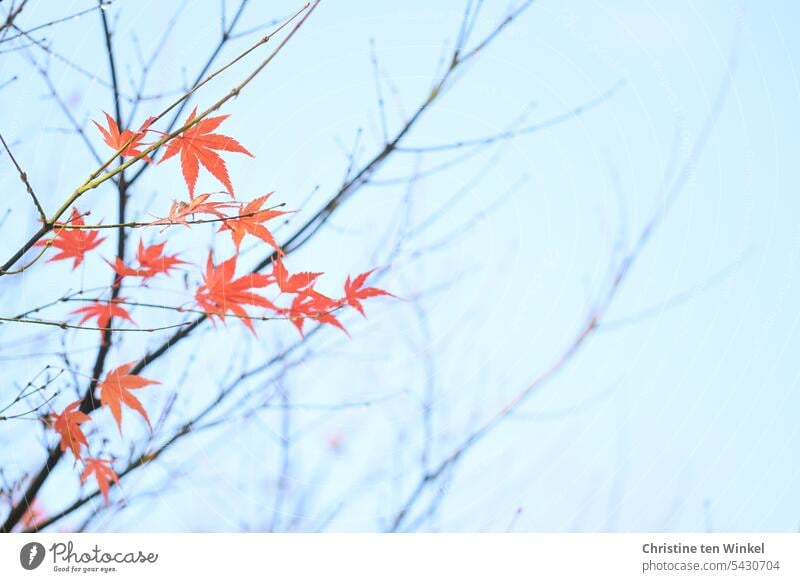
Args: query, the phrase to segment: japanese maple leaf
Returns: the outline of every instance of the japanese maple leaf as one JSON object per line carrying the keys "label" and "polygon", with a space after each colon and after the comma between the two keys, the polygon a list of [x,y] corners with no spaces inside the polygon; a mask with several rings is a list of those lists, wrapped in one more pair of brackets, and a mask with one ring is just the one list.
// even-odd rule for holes
{"label": "japanese maple leaf", "polygon": [[153,275],[161,273],[168,274],[169,271],[180,264],[185,264],[186,262],[178,258],[177,255],[164,255],[163,253],[166,242],[152,245],[145,247],[140,239],[137,254],[137,259],[141,269],[150,271]]}
{"label": "japanese maple leaf", "polygon": [[344,299],[346,303],[360,312],[362,316],[366,317],[363,307],[360,301],[373,297],[382,296],[394,296],[385,290],[373,287],[363,287],[367,279],[375,270],[374,269],[358,275],[352,282],[350,276],[347,277],[344,287],[345,295]]}
{"label": "japanese maple leaf", "polygon": [[245,235],[250,234],[263,240],[278,252],[278,254],[283,254],[272,234],[262,223],[285,214],[286,212],[273,209],[261,210],[262,205],[271,197],[271,193],[255,199],[244,205],[241,209],[239,218],[231,218],[223,223],[219,231],[230,231],[234,244],[238,250]]}
{"label": "japanese maple leaf", "polygon": [[[100,237],[98,230],[58,228],[65,223],[56,223],[55,228],[55,236],[51,239],[38,241],[34,246],[50,246],[59,250],[58,254],[50,258],[48,262],[69,259],[73,259],[73,271],[83,262],[86,253],[100,245],[106,238]],[[73,207],[69,224],[73,226],[85,226],[82,216],[77,209]]]}
{"label": "japanese maple leaf", "polygon": [[291,275],[290,276],[279,255],[273,260],[273,267],[272,276],[282,293],[297,293],[311,286],[322,273],[314,272],[302,272]]}
{"label": "japanese maple leaf", "polygon": [[[105,143],[117,152],[125,145],[125,149],[120,152],[121,156],[134,157],[141,154],[140,147],[148,129],[155,119],[154,117],[149,118],[145,121],[137,132],[127,129],[121,132],[115,120],[108,113],[104,112],[108,125],[107,129],[102,126],[95,121],[93,122],[99,130],[103,136]],[[142,158],[148,162],[152,161],[148,156]],[[130,140],[130,142],[126,147],[125,144]]]}
{"label": "japanese maple leaf", "polygon": [[280,311],[287,315],[300,334],[304,336],[303,328],[306,320],[311,319],[337,327],[349,336],[349,333],[333,313],[341,306],[342,302],[333,299],[311,288],[299,292],[293,300],[290,308]]}
{"label": "japanese maple leaf", "polygon": [[85,435],[79,425],[90,420],[89,416],[79,410],[80,400],[72,403],[65,407],[63,411],[59,414],[54,413],[50,415],[49,420],[54,431],[58,433],[61,437],[60,446],[61,451],[64,452],[69,448],[74,456],[78,460],[81,456],[81,445],[89,446]]}
{"label": "japanese maple leaf", "polygon": [[85,483],[91,475],[94,475],[99,489],[104,498],[106,505],[109,505],[109,489],[112,481],[119,486],[119,477],[111,466],[111,460],[87,457],[84,461],[85,466],[80,478],[81,485]]}
{"label": "japanese maple leaf", "polygon": [[108,302],[95,302],[75,310],[71,314],[83,314],[78,326],[93,318],[97,318],[97,327],[105,329],[108,328],[112,318],[116,318],[123,319],[135,324],[127,310],[118,303],[126,300],[126,297],[120,297]]}
{"label": "japanese maple leaf", "polygon": [[112,262],[105,260],[112,268],[120,279],[124,277],[135,277],[139,276],[143,278],[149,276],[149,271],[126,266],[124,262],[118,257],[116,257],[113,264]]}
{"label": "japanese maple leaf", "polygon": [[188,220],[195,215],[200,214],[209,214],[220,219],[226,218],[221,209],[229,208],[235,205],[230,203],[216,202],[207,202],[212,195],[211,193],[205,193],[197,196],[191,199],[188,203],[183,201],[173,201],[169,214],[167,217],[156,220],[152,224],[157,225],[182,224],[188,227]]}
{"label": "japanese maple leaf", "polygon": [[[194,194],[200,163],[218,180],[222,183],[230,194],[234,193],[225,162],[215,150],[242,153],[251,157],[255,157],[237,141],[229,136],[213,133],[229,115],[205,118],[168,142],[165,154],[159,163],[163,162],[180,153],[182,172],[190,194]],[[186,121],[184,125],[190,124],[196,118],[196,107]]]}
{"label": "japanese maple leaf", "polygon": [[127,267],[119,257],[115,258],[115,263],[109,263],[112,267],[119,277],[132,276],[137,276],[142,277],[145,281],[161,273],[168,274],[169,271],[186,262],[176,257],[178,255],[164,255],[163,253],[166,242],[161,243],[145,247],[140,239],[137,254],[137,260],[139,264],[138,268]]}
{"label": "japanese maple leaf", "polygon": [[210,317],[217,316],[220,320],[224,320],[225,315],[230,312],[242,319],[243,323],[255,334],[253,326],[249,315],[243,306],[248,305],[261,307],[276,310],[276,306],[269,300],[251,291],[254,288],[262,288],[270,285],[273,281],[272,277],[262,274],[249,274],[234,280],[237,259],[237,255],[215,266],[210,251],[209,253],[203,283],[197,290],[195,296],[197,303]]}
{"label": "japanese maple leaf", "polygon": [[136,411],[144,418],[152,430],[148,416],[140,401],[130,391],[140,389],[149,385],[161,384],[158,382],[128,373],[136,362],[129,362],[109,372],[103,381],[98,384],[101,403],[109,408],[121,432],[122,410],[123,405]]}

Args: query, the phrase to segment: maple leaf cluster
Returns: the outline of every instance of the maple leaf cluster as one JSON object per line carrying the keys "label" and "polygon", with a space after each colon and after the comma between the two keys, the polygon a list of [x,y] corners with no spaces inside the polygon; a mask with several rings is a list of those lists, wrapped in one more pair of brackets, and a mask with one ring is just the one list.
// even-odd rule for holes
{"label": "maple leaf cluster", "polygon": [[[289,272],[284,263],[285,255],[266,223],[288,213],[268,204],[272,193],[246,201],[237,199],[225,161],[219,152],[238,153],[253,157],[236,139],[216,132],[229,116],[203,117],[194,109],[179,133],[156,142],[146,143],[152,128],[155,118],[149,118],[136,130],[121,130],[111,115],[105,114],[106,127],[94,121],[107,145],[123,158],[137,157],[147,163],[160,164],[174,157],[179,158],[183,177],[189,193],[188,200],[174,200],[167,215],[147,223],[107,226],[128,227],[168,227],[182,225],[188,228],[208,223],[219,232],[230,233],[234,253],[227,258],[215,263],[213,252],[209,251],[201,281],[194,291],[192,301],[212,322],[226,323],[228,318],[238,319],[254,334],[256,320],[283,319],[290,321],[302,336],[307,320],[329,325],[348,333],[336,315],[343,309],[351,308],[366,316],[362,301],[375,297],[392,295],[386,291],[365,285],[373,270],[346,279],[341,297],[331,297],[315,288],[322,272]],[[140,288],[156,277],[169,277],[192,266],[176,254],[166,252],[167,240],[147,244],[140,238],[134,259],[118,256],[105,261],[114,273],[113,292],[109,300],[94,300],[70,313],[79,317],[78,327],[92,320],[104,332],[110,330],[114,320],[137,325],[126,306],[137,304],[120,295],[123,285],[135,280]],[[90,444],[84,429],[94,409],[90,400],[70,402],[60,413],[51,413],[44,421],[60,438],[60,449],[85,465],[79,479],[83,485],[92,476],[107,504],[111,485],[120,481],[110,459],[89,455]],[[160,383],[131,373],[136,362],[129,362],[94,380],[101,409],[108,409],[122,436],[123,411],[127,409],[140,415],[152,430],[148,413],[134,391]],[[83,264],[88,253],[98,248],[105,239],[97,228],[86,224],[83,216],[74,206],[68,221],[52,225],[52,238],[39,241],[37,245],[59,250],[49,261],[72,260],[73,271]],[[240,247],[247,236],[265,243],[273,254],[271,271],[236,274]],[[223,201],[213,200],[215,193],[194,194],[201,166],[222,185],[229,198]],[[151,156],[163,142],[164,156],[156,163]]]}
{"label": "maple leaf cluster", "polygon": [[[221,263],[215,265],[209,252],[203,284],[198,288],[195,296],[198,304],[210,317],[224,320],[226,314],[230,312],[237,317],[255,334],[252,319],[266,319],[267,316],[251,316],[244,306],[261,307],[272,311],[275,316],[289,319],[302,336],[305,322],[311,320],[336,327],[347,333],[344,327],[334,314],[345,306],[352,306],[364,315],[364,311],[360,301],[367,298],[391,294],[381,289],[363,286],[372,271],[361,274],[352,281],[348,276],[343,297],[334,299],[313,288],[322,273],[302,272],[290,275],[278,254],[273,262],[272,272],[268,274],[252,273],[235,278],[237,255]],[[278,296],[291,297],[288,307],[280,307],[275,302],[252,290],[265,288],[275,285]]]}
{"label": "maple leaf cluster", "polygon": [[[59,413],[52,413],[44,420],[60,438],[60,448],[62,452],[70,451],[76,461],[81,460],[84,464],[84,470],[80,478],[82,484],[90,475],[94,474],[99,489],[108,505],[108,492],[111,481],[119,483],[118,477],[111,466],[112,460],[85,455],[84,450],[89,451],[89,443],[81,425],[90,421],[91,417],[81,409],[81,400],[69,404]],[[141,403],[131,391],[159,383],[140,376],[129,373],[135,362],[130,362],[110,371],[98,385],[101,406],[109,409],[122,435],[122,409],[124,405],[138,413],[150,424],[148,415]]]}

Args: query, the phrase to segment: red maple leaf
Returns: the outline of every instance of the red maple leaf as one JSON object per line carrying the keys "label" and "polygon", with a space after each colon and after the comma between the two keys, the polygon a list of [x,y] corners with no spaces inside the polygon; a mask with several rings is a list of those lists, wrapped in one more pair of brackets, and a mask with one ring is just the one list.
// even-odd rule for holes
{"label": "red maple leaf", "polygon": [[135,324],[127,310],[118,303],[126,300],[126,297],[120,297],[108,302],[95,302],[75,310],[70,314],[83,314],[83,316],[77,325],[81,325],[90,319],[97,318],[97,327],[104,329],[108,328],[112,318],[116,318],[123,319]]}
{"label": "red maple leaf", "polygon": [[273,282],[272,277],[262,274],[250,274],[234,279],[238,254],[215,266],[210,251],[209,253],[203,283],[197,290],[195,296],[197,302],[211,319],[215,316],[222,320],[229,311],[242,319],[243,323],[255,334],[253,326],[249,315],[243,306],[248,305],[261,307],[276,310],[276,306],[269,300],[249,290],[266,287]]}
{"label": "red maple leaf", "polygon": [[348,332],[334,314],[335,310],[342,306],[342,302],[332,299],[310,287],[298,293],[294,299],[289,309],[281,310],[283,314],[287,315],[303,337],[303,328],[306,320],[311,319],[337,327],[349,336]]}
{"label": "red maple leaf", "polygon": [[108,406],[121,432],[122,410],[122,404],[136,411],[143,417],[152,429],[147,413],[138,399],[129,391],[161,383],[128,373],[136,362],[129,362],[108,373],[103,381],[98,384],[98,388],[102,405]]}
{"label": "red maple leaf", "polygon": [[363,287],[367,279],[375,270],[374,269],[358,275],[352,282],[350,276],[347,277],[344,287],[345,295],[344,301],[349,305],[357,310],[364,316],[366,316],[362,305],[360,301],[373,297],[382,296],[394,296],[385,290],[373,287]]}
{"label": "red maple leaf", "polygon": [[197,196],[191,199],[188,203],[183,201],[173,201],[168,217],[158,219],[150,224],[159,225],[182,224],[188,227],[188,222],[189,218],[197,214],[209,214],[223,220],[225,216],[221,211],[221,209],[234,207],[235,205],[230,203],[216,202],[206,202],[212,196],[211,192]]}
{"label": "red maple leaf", "polygon": [[85,466],[80,478],[81,485],[85,483],[91,475],[94,475],[100,491],[104,498],[106,505],[109,505],[109,491],[111,480],[119,486],[119,477],[111,466],[111,460],[87,457],[84,461]]}
{"label": "red maple leaf", "polygon": [[86,253],[100,245],[106,238],[100,237],[98,230],[58,228],[67,224],[74,226],[85,226],[82,216],[77,209],[73,207],[70,220],[66,223],[55,223],[55,236],[51,239],[37,241],[34,246],[49,246],[54,247],[60,251],[47,262],[69,259],[73,259],[73,270],[79,266],[83,261]]}
{"label": "red maple leaf", "polygon": [[54,413],[50,415],[49,421],[52,425],[53,430],[59,434],[61,438],[60,443],[60,448],[63,453],[69,448],[76,459],[81,458],[81,445],[89,446],[85,435],[79,425],[90,420],[89,416],[79,410],[80,400],[72,403],[65,407],[63,411],[59,414]]}
{"label": "red maple leaf", "polygon": [[148,271],[126,266],[124,262],[118,257],[116,257],[113,263],[106,261],[117,274],[119,279],[126,277],[134,277],[139,276],[144,278],[148,276]]}
{"label": "red maple leaf", "polygon": [[297,293],[311,286],[322,273],[316,272],[302,272],[291,275],[290,276],[279,255],[273,261],[273,267],[272,276],[282,293]]}
{"label": "red maple leaf", "polygon": [[[225,115],[203,119],[179,135],[174,137],[167,145],[165,154],[159,163],[163,162],[180,153],[181,166],[184,178],[190,193],[193,194],[201,164],[226,187],[228,193],[233,195],[234,191],[227,170],[225,162],[214,150],[242,153],[251,157],[255,157],[237,141],[229,136],[213,133],[229,115]],[[196,118],[196,107],[186,121],[184,125],[190,124]]]}
{"label": "red maple leaf", "polygon": [[262,223],[285,214],[286,212],[273,209],[260,210],[263,205],[273,193],[271,193],[248,202],[241,209],[239,218],[230,218],[223,223],[219,231],[230,231],[234,244],[238,250],[245,235],[250,234],[261,239],[271,246],[280,254],[283,254],[272,234]]}
{"label": "red maple leaf", "polygon": [[185,264],[186,262],[178,258],[177,255],[164,255],[163,253],[166,242],[152,245],[145,247],[140,239],[137,254],[137,259],[141,269],[151,272],[153,275],[161,273],[168,274],[169,270],[174,268],[180,264]]}
{"label": "red maple leaf", "polygon": [[[137,132],[127,129],[121,132],[115,120],[108,113],[104,112],[108,126],[107,130],[95,121],[93,122],[102,134],[107,145],[118,152],[130,139],[130,143],[120,152],[122,156],[133,157],[137,156],[141,154],[140,147],[148,129],[155,119],[154,117],[149,118],[145,121]],[[152,161],[148,156],[142,158],[148,162]]]}
{"label": "red maple leaf", "polygon": [[109,263],[120,278],[127,276],[135,276],[142,277],[145,281],[161,273],[167,274],[178,265],[187,263],[174,255],[164,255],[163,253],[166,242],[161,243],[145,247],[140,239],[137,254],[137,260],[139,264],[137,268],[127,267],[119,257],[115,258],[115,263]]}

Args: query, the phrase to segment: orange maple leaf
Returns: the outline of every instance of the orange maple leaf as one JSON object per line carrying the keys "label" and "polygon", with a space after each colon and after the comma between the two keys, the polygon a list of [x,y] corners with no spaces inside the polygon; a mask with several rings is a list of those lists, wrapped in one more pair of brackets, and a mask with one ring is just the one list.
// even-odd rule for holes
{"label": "orange maple leaf", "polygon": [[80,308],[72,311],[71,314],[83,314],[83,316],[77,325],[81,325],[90,319],[97,318],[97,327],[105,329],[108,328],[112,318],[116,318],[123,319],[135,324],[128,311],[117,303],[127,300],[125,297],[120,297],[108,302],[95,302]]}
{"label": "orange maple leaf", "polygon": [[[149,118],[145,121],[137,132],[127,129],[121,132],[117,123],[108,113],[103,112],[107,120],[108,128],[105,128],[93,120],[93,122],[99,130],[103,136],[105,143],[114,150],[119,151],[130,139],[130,143],[119,153],[123,156],[130,157],[134,157],[141,154],[140,147],[148,129],[155,119],[154,117]],[[141,158],[148,162],[152,161],[148,156]]]}
{"label": "orange maple leaf", "polygon": [[169,271],[180,264],[184,264],[187,262],[178,258],[177,255],[164,255],[163,253],[166,243],[164,242],[145,247],[140,239],[137,254],[137,259],[141,269],[151,272],[151,276],[161,273],[168,274]]}
{"label": "orange maple leaf", "polygon": [[390,293],[381,289],[373,287],[363,287],[367,279],[375,270],[374,269],[358,275],[352,282],[350,276],[347,277],[344,287],[345,295],[345,302],[352,307],[359,311],[362,315],[366,317],[363,307],[360,301],[373,297],[382,296],[390,296],[395,297]]}
{"label": "orange maple leaf", "polygon": [[323,273],[317,272],[302,272],[291,275],[290,276],[279,255],[273,261],[273,267],[272,276],[282,293],[297,293],[311,286]]}
{"label": "orange maple leaf", "polygon": [[[55,236],[51,239],[37,241],[34,246],[52,246],[61,252],[50,258],[48,262],[67,259],[73,259],[73,270],[77,268],[83,261],[86,253],[100,245],[106,239],[99,236],[99,231],[86,229],[69,229],[61,228],[65,223],[56,223],[55,228]],[[85,226],[82,216],[74,206],[68,224],[75,226]]]}
{"label": "orange maple leaf", "polygon": [[221,225],[219,231],[230,231],[234,244],[238,250],[245,235],[250,234],[261,239],[275,249],[279,254],[283,254],[272,234],[262,223],[288,213],[273,209],[260,209],[273,193],[254,199],[241,207],[240,218],[230,218]]}
{"label": "orange maple leaf", "polygon": [[139,413],[146,421],[152,430],[148,415],[141,403],[130,391],[150,385],[160,384],[161,383],[128,373],[136,362],[129,362],[109,372],[103,381],[98,384],[98,388],[102,405],[108,406],[121,432],[122,412],[122,404],[132,409]]}
{"label": "orange maple leaf", "polygon": [[69,448],[76,460],[81,457],[81,445],[89,446],[85,435],[79,425],[90,420],[89,416],[78,409],[82,401],[78,400],[65,407],[63,411],[59,414],[54,413],[50,415],[49,420],[52,424],[53,430],[59,434],[61,438],[60,443],[60,448],[63,453]]}
{"label": "orange maple leaf", "polygon": [[100,491],[104,498],[106,505],[109,505],[109,488],[112,481],[119,486],[119,477],[111,466],[111,460],[87,457],[85,460],[85,466],[80,478],[81,484],[84,484],[93,473]]}
{"label": "orange maple leaf", "polygon": [[262,274],[249,274],[234,280],[237,258],[238,254],[218,265],[214,265],[211,253],[209,252],[203,283],[196,291],[195,298],[200,307],[212,318],[216,315],[221,321],[229,311],[242,319],[243,323],[255,334],[253,326],[249,315],[243,306],[248,305],[261,307],[276,310],[276,306],[269,300],[249,290],[253,288],[264,288],[273,282],[273,277]]}
{"label": "orange maple leaf", "polygon": [[291,304],[290,308],[282,310],[283,314],[287,315],[302,337],[304,333],[303,328],[306,320],[310,319],[336,327],[349,336],[347,330],[335,316],[334,312],[342,306],[342,302],[333,299],[311,288],[298,292]]}
{"label": "orange maple leaf", "polygon": [[[165,154],[159,163],[163,162],[180,153],[182,172],[190,194],[194,193],[199,171],[200,163],[226,187],[228,193],[233,195],[234,190],[230,180],[225,162],[214,150],[242,153],[251,157],[255,157],[237,141],[229,136],[213,133],[229,115],[225,115],[203,119],[179,135],[173,138],[167,145]],[[189,116],[184,125],[192,123],[196,116],[196,107]]]}
{"label": "orange maple leaf", "polygon": [[166,242],[161,243],[145,247],[140,239],[137,254],[137,260],[139,264],[138,268],[127,267],[119,257],[115,258],[115,262],[109,264],[119,277],[132,276],[142,277],[145,281],[159,274],[167,274],[179,265],[187,263],[174,255],[164,255],[163,253]]}
{"label": "orange maple leaf", "polygon": [[150,224],[157,225],[183,224],[189,228],[188,219],[196,214],[209,214],[223,220],[225,216],[221,211],[221,209],[234,207],[236,204],[219,202],[206,202],[212,196],[212,192],[196,196],[188,202],[174,200],[167,217],[158,219]]}

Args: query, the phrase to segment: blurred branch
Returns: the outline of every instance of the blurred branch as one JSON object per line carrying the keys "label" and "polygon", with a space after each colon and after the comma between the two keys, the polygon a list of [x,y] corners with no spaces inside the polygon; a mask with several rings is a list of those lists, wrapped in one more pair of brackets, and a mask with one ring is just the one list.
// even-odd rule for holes
{"label": "blurred branch", "polygon": [[602,321],[647,245],[663,221],[683,190],[691,170],[704,149],[729,93],[736,62],[735,51],[723,78],[714,103],[687,157],[674,178],[664,185],[665,199],[641,230],[637,240],[618,265],[610,265],[610,283],[607,289],[598,299],[587,315],[585,322],[568,345],[551,364],[477,429],[472,432],[433,469],[423,474],[391,521],[387,531],[399,531],[426,491],[433,485],[480,441],[499,426],[533,395],[568,366],[600,326]]}
{"label": "blurred branch", "polygon": [[499,141],[508,140],[535,133],[557,126],[574,119],[598,107],[613,98],[625,84],[621,79],[609,89],[597,97],[582,104],[572,109],[541,122],[520,128],[513,129],[480,138],[458,141],[449,143],[424,146],[398,146],[396,151],[407,153],[422,153],[439,152],[470,147],[489,145]]}

